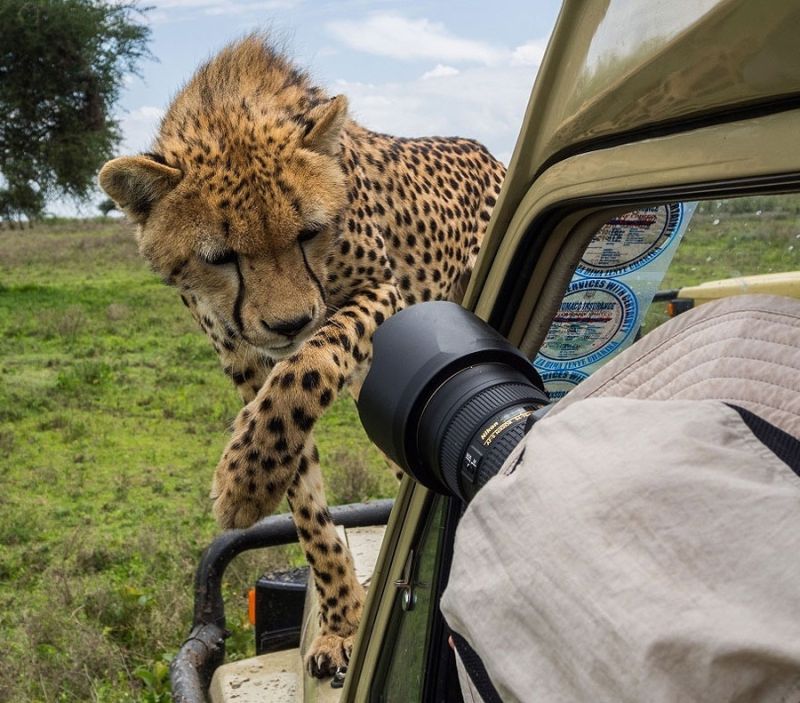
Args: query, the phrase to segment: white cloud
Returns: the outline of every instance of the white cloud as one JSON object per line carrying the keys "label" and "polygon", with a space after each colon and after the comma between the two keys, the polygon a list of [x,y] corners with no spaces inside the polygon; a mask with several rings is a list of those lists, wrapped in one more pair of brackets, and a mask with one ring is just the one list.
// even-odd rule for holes
{"label": "white cloud", "polygon": [[298,4],[299,0],[151,0],[148,4],[160,9],[179,8],[197,8],[226,5],[235,6],[253,6],[261,9],[268,8],[277,9]]}
{"label": "white cloud", "polygon": [[503,59],[506,52],[485,42],[457,37],[449,32],[441,23],[433,22],[425,18],[409,19],[394,13],[374,13],[362,20],[341,20],[330,22],[326,25],[327,30],[347,46],[358,51],[405,60],[431,59],[443,61],[493,64]]}
{"label": "white cloud", "polygon": [[547,39],[535,39],[515,48],[512,53],[511,58],[511,64],[514,66],[539,66],[543,57],[547,46]]}
{"label": "white cloud", "polygon": [[154,106],[142,106],[131,113],[134,119],[143,121],[147,121],[159,119],[164,116],[164,109]]}
{"label": "white cloud", "polygon": [[163,109],[153,106],[142,106],[120,117],[121,130],[124,136],[123,142],[120,147],[120,153],[128,154],[145,151],[150,147],[164,113]]}
{"label": "white cloud", "polygon": [[[346,94],[350,100],[352,117],[368,128],[401,136],[456,135],[478,139],[504,161],[508,160],[515,143],[533,83],[546,43],[545,39],[532,39],[515,48],[495,46],[454,36],[443,26],[425,19],[411,20],[388,14],[373,14],[362,20],[329,24],[333,34],[348,47],[390,55],[398,59],[429,59],[432,67],[415,79],[367,83],[356,80],[340,80],[328,87],[329,91]],[[123,116],[124,153],[135,153],[149,148],[163,113],[160,108],[145,105]],[[234,0],[157,0],[162,7],[213,8]],[[343,53],[349,49],[338,43],[325,50]],[[239,5],[253,4],[235,0]]]}
{"label": "white cloud", "polygon": [[154,25],[165,24],[170,21],[170,16],[168,12],[164,11],[159,11],[153,10],[146,13],[145,20],[149,23]]}
{"label": "white cloud", "polygon": [[[346,94],[350,100],[352,116],[368,128],[400,136],[455,135],[474,138],[484,143],[499,158],[507,163],[515,144],[536,74],[547,44],[546,39],[533,39],[513,49],[492,47],[483,64],[457,68],[442,61],[415,80],[370,84],[354,81],[339,80],[333,90]],[[352,47],[365,46],[374,41],[381,45],[392,45],[391,52],[401,52],[403,58],[413,56],[420,58],[423,51],[417,45],[425,46],[428,53],[444,60],[462,60],[466,54],[454,51],[447,59],[441,43],[437,51],[425,35],[425,28],[435,27],[437,35],[456,40],[442,27],[420,19],[416,38],[406,34],[390,41],[387,33],[362,40],[368,24],[391,19],[395,27],[410,27],[413,22],[389,15],[374,15],[362,23],[358,30],[351,34],[343,34],[343,26],[339,26],[340,38]]]}
{"label": "white cloud", "polygon": [[394,13],[374,13],[362,19],[329,22],[327,30],[349,49],[389,57],[400,61],[433,59],[437,64],[415,80],[368,84],[356,81],[339,80],[334,89],[349,96],[352,116],[368,128],[400,136],[457,135],[478,139],[506,163],[509,159],[517,137],[535,76],[547,45],[547,39],[533,39],[513,49],[456,36],[443,25],[424,18],[410,19]]}
{"label": "white cloud", "polygon": [[378,84],[338,81],[332,90],[346,94],[350,101],[352,117],[366,127],[374,130],[399,136],[455,135],[477,139],[483,143],[499,158],[507,160],[516,141],[536,71],[530,67],[518,66],[498,68],[479,66],[465,69],[455,74],[444,75],[434,80],[426,79]]}
{"label": "white cloud", "polygon": [[259,12],[268,12],[280,9],[290,8],[295,6],[299,3],[289,0],[283,2],[279,0],[266,0],[259,2],[242,2],[238,0],[230,0],[223,2],[215,2],[212,6],[205,9],[205,14],[212,15],[238,15]]}
{"label": "white cloud", "polygon": [[437,64],[434,68],[424,73],[421,77],[422,80],[451,76],[459,74],[459,70],[454,67],[441,64]]}

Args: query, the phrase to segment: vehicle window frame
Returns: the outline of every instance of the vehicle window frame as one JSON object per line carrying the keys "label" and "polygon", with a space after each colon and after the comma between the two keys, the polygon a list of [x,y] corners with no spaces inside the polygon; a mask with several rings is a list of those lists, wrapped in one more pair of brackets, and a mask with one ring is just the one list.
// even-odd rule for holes
{"label": "vehicle window frame", "polygon": [[[800,192],[800,160],[796,170],[699,183],[667,184],[661,187],[644,187],[624,192],[597,192],[555,203],[541,210],[524,231],[511,259],[517,266],[506,270],[503,280],[517,286],[513,296],[499,294],[487,315],[490,324],[506,335],[532,359],[538,350],[560,305],[563,294],[586,248],[599,228],[610,219],[635,209],[655,206],[668,202],[731,198],[747,196]],[[559,242],[558,253],[549,258],[551,263],[557,261],[558,265],[549,267],[544,285],[540,286],[526,324],[521,326],[515,315],[522,300],[526,295],[536,295],[529,290],[533,273],[545,248],[555,240]],[[452,543],[446,546],[440,560],[448,572],[452,558]],[[473,290],[471,303],[475,308],[480,302],[480,297]],[[530,330],[538,314],[542,314],[535,330]],[[442,615],[437,612],[437,618],[443,623]]]}
{"label": "vehicle window frame", "polygon": [[[673,134],[656,139],[619,145],[570,157],[540,174],[521,195],[508,229],[503,233],[490,229],[486,237],[495,240],[481,253],[464,299],[464,306],[476,313],[532,357],[538,350],[555,312],[551,299],[564,290],[585,247],[598,228],[610,218],[635,208],[671,202],[800,191],[800,155],[787,153],[786,138],[800,122],[800,110],[788,110],[765,116]],[[535,338],[527,333],[532,325],[537,330]]]}

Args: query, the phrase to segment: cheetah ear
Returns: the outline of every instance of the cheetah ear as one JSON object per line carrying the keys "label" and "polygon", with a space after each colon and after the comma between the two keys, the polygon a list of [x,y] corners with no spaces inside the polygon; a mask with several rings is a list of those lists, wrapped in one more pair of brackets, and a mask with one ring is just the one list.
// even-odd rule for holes
{"label": "cheetah ear", "polygon": [[98,180],[101,187],[135,223],[141,223],[147,218],[154,204],[172,190],[182,178],[182,172],[147,156],[131,156],[117,158],[106,163],[100,171]]}
{"label": "cheetah ear", "polygon": [[309,129],[303,139],[303,146],[307,149],[332,156],[338,155],[340,147],[339,140],[347,118],[347,111],[348,105],[346,97],[339,95],[325,103],[313,108],[306,116],[309,125]]}

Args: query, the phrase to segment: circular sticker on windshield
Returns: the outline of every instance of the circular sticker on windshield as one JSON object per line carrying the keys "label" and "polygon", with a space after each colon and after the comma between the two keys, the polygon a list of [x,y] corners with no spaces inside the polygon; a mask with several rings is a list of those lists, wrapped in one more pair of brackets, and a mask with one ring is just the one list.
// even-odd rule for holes
{"label": "circular sticker on windshield", "polygon": [[575,370],[555,371],[545,372],[540,374],[551,402],[555,402],[559,400],[580,383],[589,376],[585,373]]}
{"label": "circular sticker on windshield", "polygon": [[678,231],[682,218],[683,208],[681,203],[674,203],[649,208],[645,208],[626,213],[611,220],[598,231],[587,248],[579,264],[577,271],[580,275],[611,277],[623,275],[637,270],[645,266],[661,254]]}
{"label": "circular sticker on windshield", "polygon": [[615,351],[634,333],[638,315],[638,301],[632,290],[625,285],[613,279],[579,279],[570,284],[550,328],[537,360],[537,367],[543,370],[572,369],[594,364]]}

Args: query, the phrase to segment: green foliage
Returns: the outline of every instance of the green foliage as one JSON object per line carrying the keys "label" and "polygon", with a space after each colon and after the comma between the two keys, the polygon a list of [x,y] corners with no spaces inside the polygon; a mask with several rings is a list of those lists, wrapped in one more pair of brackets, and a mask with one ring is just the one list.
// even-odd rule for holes
{"label": "green foliage", "polygon": [[98,209],[103,216],[108,216],[112,211],[117,210],[117,206],[115,202],[110,198],[106,198],[98,205]]}
{"label": "green foliage", "polygon": [[708,201],[699,204],[664,280],[663,288],[668,289],[698,284],[704,281],[800,269],[800,195],[779,195]]}
{"label": "green foliage", "polygon": [[[800,270],[800,196],[792,194],[756,196],[725,200],[712,200],[699,203],[661,286],[662,290],[675,289],[714,280],[761,274]],[[668,319],[665,304],[653,304],[647,314],[643,328],[646,333]]]}
{"label": "green foliage", "polygon": [[169,703],[172,699],[170,691],[169,672],[169,658],[165,657],[156,661],[149,665],[141,665],[134,670],[134,674],[142,683],[144,689],[140,696],[141,703]]}
{"label": "green foliage", "polygon": [[146,44],[150,30],[140,22],[142,13],[134,1],[90,0],[4,0],[0,4],[0,170],[0,218],[40,215],[48,198],[55,195],[84,199],[94,186],[94,176],[101,164],[111,156],[120,136],[118,123],[111,114],[127,72],[135,72],[138,61],[146,55]]}

